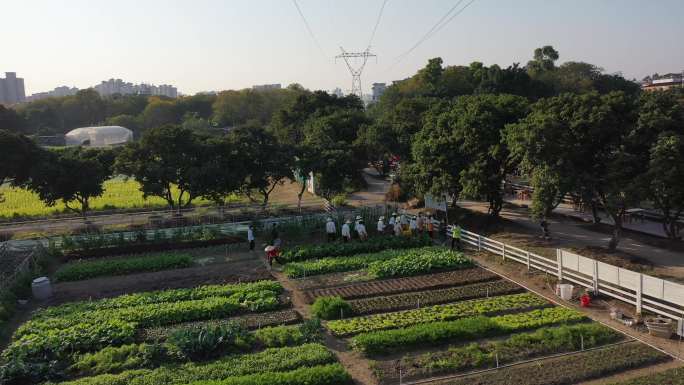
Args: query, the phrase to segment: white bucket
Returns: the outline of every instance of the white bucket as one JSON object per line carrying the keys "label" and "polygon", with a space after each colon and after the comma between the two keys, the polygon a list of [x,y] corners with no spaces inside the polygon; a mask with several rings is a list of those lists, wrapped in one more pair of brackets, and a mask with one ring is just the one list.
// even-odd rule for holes
{"label": "white bucket", "polygon": [[32,293],[35,298],[40,300],[49,299],[52,295],[52,289],[50,281],[47,277],[40,277],[33,280],[32,285]]}
{"label": "white bucket", "polygon": [[572,298],[574,286],[570,284],[561,284],[557,285],[559,295],[563,300],[570,301]]}

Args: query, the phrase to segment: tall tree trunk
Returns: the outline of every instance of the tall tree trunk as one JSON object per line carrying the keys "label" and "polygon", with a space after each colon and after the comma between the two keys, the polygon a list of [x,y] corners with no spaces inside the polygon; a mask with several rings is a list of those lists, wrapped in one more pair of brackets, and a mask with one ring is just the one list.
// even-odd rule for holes
{"label": "tall tree trunk", "polygon": [[597,224],[601,222],[601,218],[599,216],[598,212],[597,203],[595,200],[591,200],[590,204],[592,212],[593,220],[594,223]]}
{"label": "tall tree trunk", "polygon": [[611,251],[615,251],[620,241],[622,233],[622,218],[620,213],[614,214],[609,212],[609,214],[613,220],[614,224],[612,236],[608,244],[608,249]]}
{"label": "tall tree trunk", "polygon": [[302,185],[300,190],[298,193],[298,209],[301,214],[301,208],[302,198],[304,193],[306,189],[306,178],[303,184],[302,182]]}

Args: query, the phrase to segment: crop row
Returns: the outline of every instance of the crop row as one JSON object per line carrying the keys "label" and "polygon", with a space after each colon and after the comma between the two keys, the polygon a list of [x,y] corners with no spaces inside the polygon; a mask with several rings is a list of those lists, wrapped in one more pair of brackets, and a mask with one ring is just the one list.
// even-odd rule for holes
{"label": "crop row", "polygon": [[[577,351],[604,345],[618,341],[624,338],[621,334],[596,323],[568,325],[539,329],[530,333],[515,334],[506,340],[479,344],[473,343],[469,345],[453,347],[445,351],[422,354],[418,356],[407,356],[401,359],[399,365],[404,379],[441,375],[462,372],[469,370],[496,367],[497,363],[506,364],[546,355]],[[392,361],[386,361],[375,366],[374,371],[377,377],[385,382],[389,381],[395,382],[398,376],[397,365]]]}
{"label": "crop row", "polygon": [[284,263],[330,257],[347,256],[357,254],[377,252],[388,249],[402,249],[419,247],[431,245],[432,243],[431,239],[427,237],[389,237],[380,236],[370,238],[365,241],[358,241],[347,243],[317,244],[312,244],[297,246],[284,252],[278,259]]}
{"label": "crop row", "polygon": [[370,276],[377,278],[387,278],[411,276],[445,270],[450,270],[467,268],[473,266],[472,261],[461,253],[442,248],[429,248],[427,249],[420,249],[413,253],[409,253],[387,260],[372,262],[368,267],[368,272]]}
{"label": "crop row", "polygon": [[390,259],[405,253],[413,251],[413,249],[389,249],[378,252],[342,257],[331,257],[316,259],[287,263],[282,271],[290,278],[299,278],[332,273],[349,271],[366,268],[372,262]]}
{"label": "crop row", "polygon": [[280,325],[287,325],[299,322],[301,318],[300,314],[292,309],[288,309],[271,312],[250,314],[224,319],[216,319],[175,324],[171,326],[144,328],[138,333],[137,340],[150,341],[164,340],[172,333],[178,330],[185,329],[202,329],[211,326],[216,326],[223,325],[235,322],[242,325],[248,329],[261,329],[259,328]]}
{"label": "crop row", "polygon": [[420,324],[401,329],[385,330],[376,331],[357,335],[350,340],[350,345],[354,350],[371,355],[391,353],[400,350],[405,350],[420,346],[432,344],[438,344],[457,340],[462,342],[508,334],[551,325],[581,321],[586,319],[584,315],[576,311],[560,307],[539,309],[528,312],[491,317],[480,316],[460,319],[453,321],[436,322]]}
{"label": "crop row", "polygon": [[218,381],[200,381],[191,383],[190,385],[304,385],[349,385],[353,383],[351,377],[340,364],[329,364],[329,365],[310,367],[305,367],[286,372],[280,372],[264,373],[239,377],[233,377]]}
{"label": "crop row", "polygon": [[684,368],[681,367],[667,370],[661,372],[640,377],[622,382],[616,383],[610,385],[651,385],[655,384],[664,385],[684,385]]}
{"label": "crop row", "polygon": [[478,268],[471,268],[467,269],[451,271],[419,276],[396,278],[370,282],[362,282],[340,287],[332,287],[306,290],[303,294],[306,300],[310,303],[317,298],[328,296],[341,297],[347,299],[353,299],[407,292],[450,287],[494,280],[499,278],[498,276],[486,270]]}
{"label": "crop row", "polygon": [[503,280],[487,282],[428,291],[412,292],[354,300],[349,302],[351,306],[353,313],[358,315],[394,311],[431,305],[460,301],[488,296],[493,296],[516,293],[522,291],[521,287],[509,281]]}
{"label": "crop row", "polygon": [[434,384],[441,385],[535,385],[560,384],[573,384],[601,377],[629,369],[633,369],[668,360],[668,356],[642,344],[636,343],[629,343],[569,356],[540,361],[530,365],[508,368],[475,376],[437,382]]}
{"label": "crop row", "polygon": [[247,283],[216,285],[208,285],[204,286],[137,293],[123,295],[111,298],[89,301],[73,302],[40,310],[33,317],[34,319],[61,316],[74,313],[80,313],[90,311],[121,308],[135,306],[158,304],[180,301],[196,300],[214,297],[230,297],[239,293],[266,291],[281,293],[284,288],[276,281],[259,281]]}
{"label": "crop row", "polygon": [[269,290],[235,292],[231,297],[210,297],[202,299],[173,302],[161,302],[153,306],[143,305],[87,311],[80,313],[71,313],[61,316],[40,318],[27,322],[18,329],[14,336],[14,341],[2,354],[2,358],[15,360],[32,359],[60,359],[64,354],[75,351],[88,351],[97,350],[109,345],[118,345],[133,342],[137,330],[146,327],[174,324],[184,322],[228,317],[244,311],[264,312],[280,307],[277,293]]}
{"label": "crop row", "polygon": [[549,302],[538,296],[528,293],[522,293],[497,297],[474,300],[450,304],[429,306],[424,308],[372,315],[327,322],[326,326],[334,335],[343,336],[389,329],[395,329],[424,323],[451,320],[478,315],[492,314],[497,312],[521,310],[537,307],[548,306]]}
{"label": "crop row", "polygon": [[87,279],[104,276],[109,276],[124,275],[132,273],[158,271],[162,270],[189,267],[193,265],[193,258],[190,254],[162,253],[164,254],[148,255],[124,258],[92,261],[82,261],[66,264],[57,271],[55,276],[58,281],[74,281]]}
{"label": "crop row", "polygon": [[62,383],[64,385],[163,385],[186,384],[198,381],[217,381],[232,377],[268,372],[282,372],[296,369],[303,366],[313,366],[329,364],[335,362],[335,356],[322,345],[318,344],[306,344],[295,347],[273,348],[257,353],[244,355],[230,356],[208,363],[188,363],[180,365],[163,366],[156,369],[143,369],[129,370],[116,374],[104,374]]}

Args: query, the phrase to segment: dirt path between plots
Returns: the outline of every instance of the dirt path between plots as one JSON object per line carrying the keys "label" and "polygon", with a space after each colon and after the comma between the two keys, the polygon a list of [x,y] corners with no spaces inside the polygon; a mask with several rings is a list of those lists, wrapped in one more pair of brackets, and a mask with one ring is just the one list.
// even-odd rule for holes
{"label": "dirt path between plots", "polygon": [[208,284],[217,284],[259,280],[272,278],[259,260],[253,259],[238,262],[214,264],[204,266],[127,275],[123,276],[101,277],[88,280],[58,283],[54,285],[55,297],[50,301],[50,305],[72,301],[112,297],[128,293],[190,287]]}
{"label": "dirt path between plots", "polygon": [[[365,385],[376,385],[377,383],[372,371],[368,365],[368,361],[349,349],[344,341],[334,337],[327,332],[325,332],[324,344],[335,354],[339,361],[345,368],[356,384]],[[292,307],[306,318],[311,318],[310,308],[301,290],[281,272],[273,271],[272,274],[283,286],[291,294]]]}

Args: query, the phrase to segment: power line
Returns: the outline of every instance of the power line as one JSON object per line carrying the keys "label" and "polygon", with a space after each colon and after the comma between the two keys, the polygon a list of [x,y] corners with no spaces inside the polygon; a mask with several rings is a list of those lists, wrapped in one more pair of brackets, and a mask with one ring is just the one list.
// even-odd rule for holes
{"label": "power line", "polygon": [[452,15],[453,11],[465,0],[460,0],[434,25],[433,25],[431,29],[415,44],[408,50],[397,57],[396,61],[387,69],[391,69],[398,64],[424,42],[433,36],[445,26],[451,22],[454,18],[460,14],[476,0],[472,0],[459,10]]}
{"label": "power line", "polygon": [[370,48],[380,22],[385,7],[388,1],[389,0],[384,0],[381,7],[374,27],[370,38],[368,44],[368,48]]}
{"label": "power line", "polygon": [[327,58],[327,56],[322,48],[322,47],[313,32],[307,20],[297,2],[297,0],[292,0],[292,1],[296,8],[310,36],[320,51],[323,55],[323,56]]}

